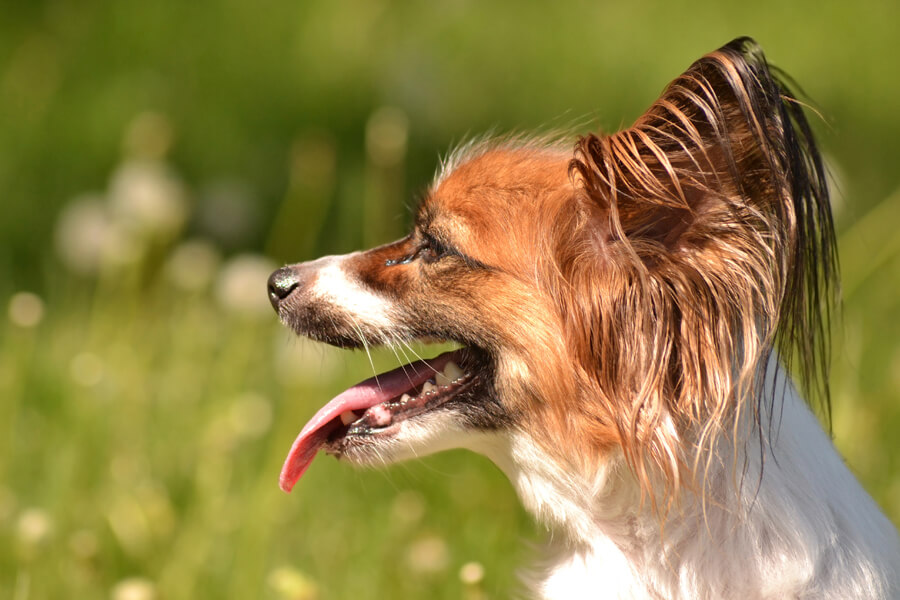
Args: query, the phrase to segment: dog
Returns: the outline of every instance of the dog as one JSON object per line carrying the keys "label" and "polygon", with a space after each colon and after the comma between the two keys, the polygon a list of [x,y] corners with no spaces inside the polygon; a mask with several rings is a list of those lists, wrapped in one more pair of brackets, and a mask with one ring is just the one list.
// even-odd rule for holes
{"label": "dog", "polygon": [[524,506],[552,532],[543,559],[525,578],[535,597],[550,599],[607,598],[751,599],[830,598],[843,600],[900,598],[900,543],[896,530],[848,470],[798,389],[827,409],[828,336],[838,277],[835,237],[823,164],[802,106],[753,40],[742,37],[701,58],[671,84],[634,126],[610,135],[587,134],[570,143],[515,137],[472,142],[449,156],[417,210],[410,234],[374,249],[282,267],[269,278],[268,295],[282,321],[300,335],[347,349],[430,340],[455,341],[461,348],[368,379],[330,400],[303,429],[286,459],[279,484],[289,492],[320,449],[354,465],[376,466],[451,448],[467,448],[486,455],[507,474]]}

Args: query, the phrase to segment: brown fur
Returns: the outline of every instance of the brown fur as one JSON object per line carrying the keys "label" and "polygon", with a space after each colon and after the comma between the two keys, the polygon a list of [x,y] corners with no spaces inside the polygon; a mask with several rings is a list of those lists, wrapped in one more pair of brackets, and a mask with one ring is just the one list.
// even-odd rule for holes
{"label": "brown fur", "polygon": [[[685,481],[691,486],[716,437],[736,427],[740,404],[756,398],[766,359],[778,340],[783,360],[799,359],[801,379],[809,384],[825,371],[827,320],[819,317],[836,274],[832,228],[822,167],[800,107],[782,84],[773,78],[759,50],[741,39],[701,59],[667,88],[660,99],[630,128],[609,136],[588,135],[577,142],[574,159],[539,144],[516,142],[477,145],[442,179],[420,208],[419,224],[489,268],[456,278],[452,262],[442,265],[439,313],[459,315],[461,330],[474,325],[490,339],[476,341],[524,366],[525,379],[510,368],[498,371],[498,385],[513,410],[542,417],[522,421],[562,461],[581,456],[579,467],[590,473],[610,448],[619,445],[647,491],[659,472],[674,492]],[[430,289],[416,303],[435,301]],[[479,314],[466,313],[474,297]]]}

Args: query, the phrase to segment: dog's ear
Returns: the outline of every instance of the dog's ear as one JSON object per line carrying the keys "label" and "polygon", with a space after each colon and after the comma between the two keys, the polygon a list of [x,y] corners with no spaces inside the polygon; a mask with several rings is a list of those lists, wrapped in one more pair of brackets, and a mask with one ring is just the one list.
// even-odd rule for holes
{"label": "dog's ear", "polygon": [[[649,269],[670,259],[678,261],[705,254],[705,265],[726,261],[733,269],[745,251],[755,249],[768,255],[758,267],[771,273],[773,284],[766,292],[777,305],[768,316],[780,318],[779,328],[800,356],[817,356],[810,337],[821,336],[827,328],[819,318],[823,304],[826,308],[837,277],[836,246],[825,172],[810,126],[800,104],[751,38],[739,38],[698,60],[664,90],[663,94],[632,127],[609,136],[588,135],[578,140],[569,170],[601,219],[596,223],[608,242],[627,249]],[[824,365],[803,367],[803,378],[812,381]]]}
{"label": "dog's ear", "polygon": [[774,75],[757,44],[743,37],[700,59],[668,86],[662,95],[632,127],[609,136],[588,135],[579,140],[570,168],[589,196],[608,214],[611,238],[638,240],[655,240],[676,249],[681,237],[712,206],[724,203],[750,207],[787,224],[793,218],[805,220],[796,226],[815,232],[831,225],[822,165],[801,106]]}
{"label": "dog's ear", "polygon": [[678,437],[690,436],[698,448],[738,413],[735,402],[757,397],[761,368],[777,340],[783,359],[798,357],[802,380],[811,385],[827,368],[827,316],[821,316],[836,269],[833,228],[822,164],[801,106],[770,68],[756,43],[744,37],[700,59],[667,87],[662,95],[632,127],[609,136],[588,135],[579,140],[569,169],[592,215],[592,238],[608,283],[585,314],[590,314],[589,332],[584,360],[603,358],[594,375],[610,403],[629,397],[633,403],[629,410],[610,410],[617,423],[626,454],[641,472],[648,459],[678,480]]}

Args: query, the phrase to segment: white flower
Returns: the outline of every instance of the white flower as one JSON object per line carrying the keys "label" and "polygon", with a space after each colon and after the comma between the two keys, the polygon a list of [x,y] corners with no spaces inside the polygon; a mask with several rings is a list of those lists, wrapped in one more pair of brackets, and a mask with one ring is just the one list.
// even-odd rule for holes
{"label": "white flower", "polygon": [[269,275],[275,270],[276,266],[272,261],[261,256],[245,254],[230,259],[221,270],[216,285],[216,298],[224,308],[242,316],[253,317],[264,317],[273,315],[271,306],[267,296],[267,283]]}
{"label": "white flower", "polygon": [[411,570],[425,574],[440,573],[446,569],[449,559],[446,542],[441,537],[430,535],[421,538],[411,544],[407,550],[406,557],[407,564]]}
{"label": "white flower", "polygon": [[157,597],[156,588],[152,581],[142,578],[135,577],[123,580],[117,583],[114,587],[111,593],[111,600],[155,600]]}
{"label": "white flower", "polygon": [[480,563],[472,561],[464,564],[459,571],[459,577],[462,583],[469,586],[475,586],[482,582],[484,578],[484,568]]}
{"label": "white flower", "polygon": [[83,274],[96,274],[105,266],[120,266],[130,264],[139,258],[141,251],[141,246],[135,238],[127,232],[112,218],[103,196],[96,194],[87,194],[75,198],[61,212],[57,220],[55,235],[55,244],[58,255],[65,265],[74,271]]}
{"label": "white flower", "polygon": [[50,537],[53,528],[50,517],[46,511],[38,508],[29,508],[22,512],[18,520],[16,530],[18,542],[26,547],[30,548],[40,545]]}
{"label": "white flower", "polygon": [[269,573],[267,580],[269,585],[276,593],[278,597],[287,600],[315,600],[319,598],[318,587],[312,579],[300,571],[290,566],[284,566],[275,569]]}
{"label": "white flower", "polygon": [[187,195],[184,186],[171,170],[164,163],[148,160],[133,160],[125,163],[119,167],[113,175],[110,185],[109,195],[110,207],[115,218],[131,230],[148,235],[171,235],[177,233],[184,224],[188,216]]}
{"label": "white flower", "polygon": [[13,295],[9,302],[8,309],[8,314],[10,322],[17,326],[25,328],[30,328],[39,324],[43,318],[44,312],[44,304],[40,297],[30,292],[20,292]]}
{"label": "white flower", "polygon": [[391,506],[391,515],[395,521],[404,525],[412,526],[417,524],[424,517],[426,510],[426,505],[422,494],[414,490],[406,490],[398,493],[394,499]]}

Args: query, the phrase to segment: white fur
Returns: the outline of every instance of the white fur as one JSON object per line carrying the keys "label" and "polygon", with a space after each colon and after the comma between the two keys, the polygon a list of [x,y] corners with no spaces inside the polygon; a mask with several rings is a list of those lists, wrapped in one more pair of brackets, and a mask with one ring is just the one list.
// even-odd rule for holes
{"label": "white fur", "polygon": [[[670,599],[891,599],[900,598],[900,541],[894,528],[848,470],[816,420],[790,384],[780,377],[776,394],[775,420],[770,428],[764,422],[762,443],[752,419],[746,419],[746,443],[735,446],[730,440],[719,445],[705,483],[708,494],[705,507],[693,493],[683,491],[680,502],[670,510],[664,523],[640,498],[637,484],[620,457],[614,457],[589,479],[579,478],[552,461],[524,433],[499,434],[474,446],[505,470],[527,509],[550,528],[551,538],[544,561],[528,578],[537,597],[548,600],[665,598]],[[776,381],[769,377],[767,394]]]}
{"label": "white fur", "polygon": [[391,303],[374,292],[365,288],[357,281],[349,277],[343,266],[345,261],[359,253],[345,255],[325,257],[314,262],[322,264],[316,271],[316,277],[309,292],[319,300],[338,307],[356,321],[384,330],[393,326]]}

